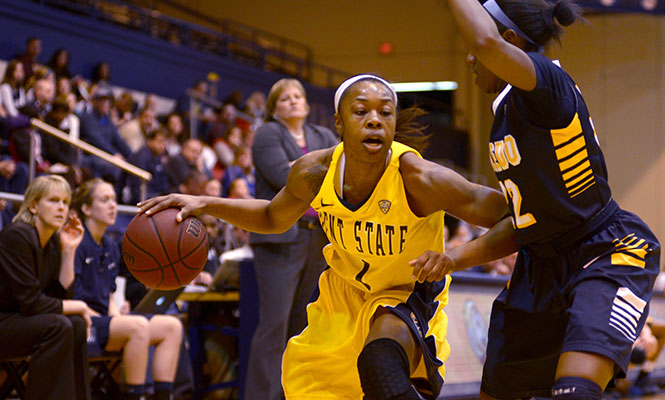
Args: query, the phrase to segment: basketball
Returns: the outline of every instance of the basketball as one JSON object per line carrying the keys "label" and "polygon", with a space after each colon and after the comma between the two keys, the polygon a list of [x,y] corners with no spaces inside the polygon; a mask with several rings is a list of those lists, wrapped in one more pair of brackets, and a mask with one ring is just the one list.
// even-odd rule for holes
{"label": "basketball", "polygon": [[207,260],[208,248],[207,231],[199,219],[193,216],[186,217],[181,223],[177,223],[176,216],[179,210],[174,208],[167,208],[151,215],[139,214],[132,219],[126,229],[122,245],[122,257],[130,273],[139,281],[148,287],[164,290],[170,290],[177,289],[191,282],[202,270]]}

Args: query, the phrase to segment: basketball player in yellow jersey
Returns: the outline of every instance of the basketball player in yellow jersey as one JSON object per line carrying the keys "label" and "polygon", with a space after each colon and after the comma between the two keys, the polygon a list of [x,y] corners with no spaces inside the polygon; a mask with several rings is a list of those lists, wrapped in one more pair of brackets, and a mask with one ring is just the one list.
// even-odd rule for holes
{"label": "basketball player in yellow jersey", "polygon": [[[284,232],[311,206],[317,209],[321,223],[331,242],[323,251],[330,268],[319,279],[319,298],[307,308],[308,326],[288,343],[283,360],[282,384],[288,400],[321,399],[412,399],[437,398],[443,381],[446,359],[450,351],[446,338],[447,319],[442,309],[448,301],[449,272],[496,259],[513,252],[517,246],[504,197],[498,191],[469,182],[449,169],[422,159],[416,149],[427,143],[421,127],[413,122],[420,109],[396,111],[397,95],[388,82],[374,75],[359,75],[344,82],[335,94],[336,126],[343,143],[333,148],[307,153],[292,166],[286,185],[272,200],[243,200],[170,194],[139,203],[139,212],[153,213],[169,206],[182,208],[176,217],[180,222],[187,215],[205,213],[221,218],[243,229],[263,233]],[[486,234],[467,244],[444,253],[443,216],[444,210],[473,224],[490,228]]]}

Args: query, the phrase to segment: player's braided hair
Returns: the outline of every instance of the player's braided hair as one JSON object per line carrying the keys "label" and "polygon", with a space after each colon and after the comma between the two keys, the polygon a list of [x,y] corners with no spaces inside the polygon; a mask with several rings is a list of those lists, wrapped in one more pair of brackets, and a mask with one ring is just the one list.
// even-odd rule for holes
{"label": "player's braided hair", "polygon": [[[563,26],[568,26],[579,19],[583,20],[581,13],[581,8],[570,0],[559,0],[555,2],[551,2],[544,0],[497,0],[497,2],[506,15],[531,39],[539,45],[545,47],[555,41],[560,44],[560,40],[563,33]],[[502,32],[507,28],[498,23],[500,31]]]}

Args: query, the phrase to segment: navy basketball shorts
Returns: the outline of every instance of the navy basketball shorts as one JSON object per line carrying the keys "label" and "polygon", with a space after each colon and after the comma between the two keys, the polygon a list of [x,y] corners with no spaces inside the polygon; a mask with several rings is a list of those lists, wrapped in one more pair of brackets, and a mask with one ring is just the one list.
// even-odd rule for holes
{"label": "navy basketball shorts", "polygon": [[490,396],[500,399],[525,398],[535,396],[550,397],[550,390],[554,383],[557,362],[561,353],[573,351],[594,353],[608,357],[615,362],[617,376],[624,376],[628,366],[632,345],[646,321],[653,284],[659,271],[660,244],[646,224],[633,214],[619,209],[599,228],[579,240],[564,247],[550,246],[525,246],[520,249],[512,279],[494,302],[491,314],[486,361],[484,365],[481,390]]}
{"label": "navy basketball shorts", "polygon": [[87,339],[88,351],[89,356],[100,356],[104,353],[109,337],[109,330],[110,322],[112,317],[108,316],[100,316],[98,317],[91,317],[92,325],[90,328],[90,333]]}

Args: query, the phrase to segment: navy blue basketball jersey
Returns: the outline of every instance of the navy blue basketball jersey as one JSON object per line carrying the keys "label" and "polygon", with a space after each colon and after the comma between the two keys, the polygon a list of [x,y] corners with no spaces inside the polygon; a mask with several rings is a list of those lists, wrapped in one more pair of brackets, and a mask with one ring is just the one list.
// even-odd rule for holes
{"label": "navy blue basketball jersey", "polygon": [[492,104],[495,117],[491,132],[489,146],[491,163],[510,208],[520,244],[547,242],[575,229],[599,211],[611,199],[611,193],[607,180],[607,170],[591,119],[581,93],[572,79],[558,64],[538,53],[529,53],[537,72],[537,87],[529,92],[507,86]]}

